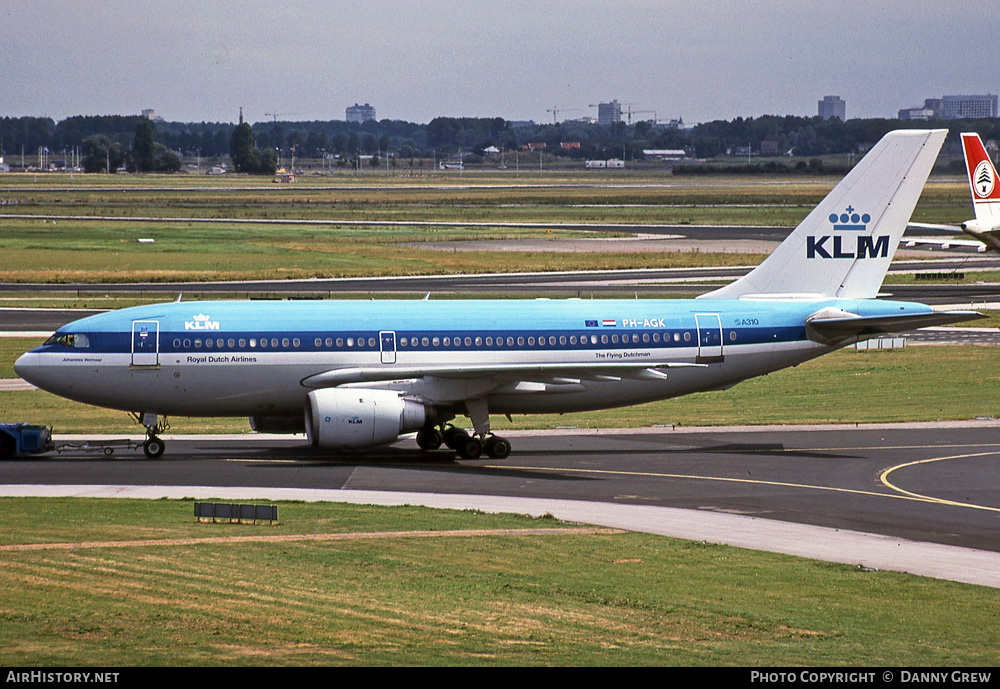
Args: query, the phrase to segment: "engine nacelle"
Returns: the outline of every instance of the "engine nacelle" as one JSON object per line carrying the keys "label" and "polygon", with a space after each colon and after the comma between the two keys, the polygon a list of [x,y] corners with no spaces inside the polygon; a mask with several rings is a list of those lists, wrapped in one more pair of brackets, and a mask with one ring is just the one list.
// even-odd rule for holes
{"label": "engine nacelle", "polygon": [[289,417],[287,416],[264,416],[256,415],[249,417],[249,422],[252,430],[262,433],[283,434],[305,433],[306,429],[304,420],[301,415]]}
{"label": "engine nacelle", "polygon": [[394,442],[402,434],[423,428],[427,419],[427,408],[418,402],[404,399],[395,391],[352,388],[325,388],[308,393],[305,411],[305,425],[308,438],[312,446],[339,449],[363,449]]}

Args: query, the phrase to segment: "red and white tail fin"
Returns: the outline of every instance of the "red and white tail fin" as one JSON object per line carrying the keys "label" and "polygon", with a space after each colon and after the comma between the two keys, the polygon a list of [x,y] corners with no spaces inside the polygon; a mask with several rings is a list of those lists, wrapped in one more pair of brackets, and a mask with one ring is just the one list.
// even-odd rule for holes
{"label": "red and white tail fin", "polygon": [[978,134],[974,133],[962,133],[962,140],[966,164],[971,189],[976,221],[979,231],[992,229],[1000,224],[1000,182],[997,177],[997,172]]}

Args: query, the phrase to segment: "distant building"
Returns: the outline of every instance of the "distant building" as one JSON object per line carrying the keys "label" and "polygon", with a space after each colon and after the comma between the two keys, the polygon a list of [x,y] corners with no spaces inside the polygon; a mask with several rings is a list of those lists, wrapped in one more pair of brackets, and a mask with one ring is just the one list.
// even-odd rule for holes
{"label": "distant building", "polygon": [[363,122],[376,120],[376,113],[374,108],[367,103],[363,105],[355,104],[346,108],[346,122],[352,122],[363,123]]}
{"label": "distant building", "polygon": [[141,112],[141,116],[151,121],[156,122],[164,122],[164,117],[156,115],[154,109],[142,109]]}
{"label": "distant building", "polygon": [[682,149],[643,149],[642,152],[646,158],[659,159],[680,159],[686,157],[686,151]]}
{"label": "distant building", "polygon": [[897,119],[904,120],[974,119],[1000,117],[997,95],[951,95],[940,98],[926,98],[922,107],[899,109]]}
{"label": "distant building", "polygon": [[969,119],[998,118],[998,95],[945,95],[942,100],[942,113],[944,119]]}
{"label": "distant building", "polygon": [[616,99],[608,103],[598,103],[598,125],[609,125],[617,123],[621,121],[621,105]]}
{"label": "distant building", "polygon": [[898,119],[903,120],[925,121],[936,119],[941,119],[943,116],[943,99],[925,99],[923,107],[906,108],[898,110]]}
{"label": "distant building", "polygon": [[777,142],[772,140],[763,140],[760,145],[760,156],[778,156],[780,152]]}
{"label": "distant building", "polygon": [[828,95],[818,102],[818,114],[824,121],[835,117],[842,121],[846,121],[846,102],[836,95]]}

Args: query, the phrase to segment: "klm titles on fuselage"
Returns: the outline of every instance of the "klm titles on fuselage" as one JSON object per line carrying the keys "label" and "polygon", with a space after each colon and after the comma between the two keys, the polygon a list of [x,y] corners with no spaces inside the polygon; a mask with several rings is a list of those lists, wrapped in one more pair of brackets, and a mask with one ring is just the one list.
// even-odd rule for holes
{"label": "klm titles on fuselage", "polygon": [[184,328],[186,330],[220,330],[220,323],[217,321],[212,321],[208,315],[200,314],[195,316],[194,316],[192,321],[185,321]]}
{"label": "klm titles on fuselage", "polygon": [[[845,240],[843,234],[834,234],[819,236],[806,236],[806,259],[847,259],[888,258],[889,235],[870,236],[866,235],[856,236],[855,241]],[[858,214],[850,205],[842,215],[830,214],[829,218],[834,232],[865,232],[871,219],[869,214]]]}

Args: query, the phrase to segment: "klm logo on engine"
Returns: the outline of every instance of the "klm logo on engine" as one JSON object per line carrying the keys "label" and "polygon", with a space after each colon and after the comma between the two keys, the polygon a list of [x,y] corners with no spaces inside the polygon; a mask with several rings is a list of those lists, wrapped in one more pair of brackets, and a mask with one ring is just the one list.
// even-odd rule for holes
{"label": "klm logo on engine", "polygon": [[[851,259],[884,258],[888,257],[890,235],[871,236],[863,234],[852,237],[848,234],[832,234],[819,236],[806,236],[807,259],[819,258],[824,259]],[[872,216],[866,213],[858,214],[853,207],[849,206],[843,214],[830,214],[829,219],[834,233],[865,233]]]}

